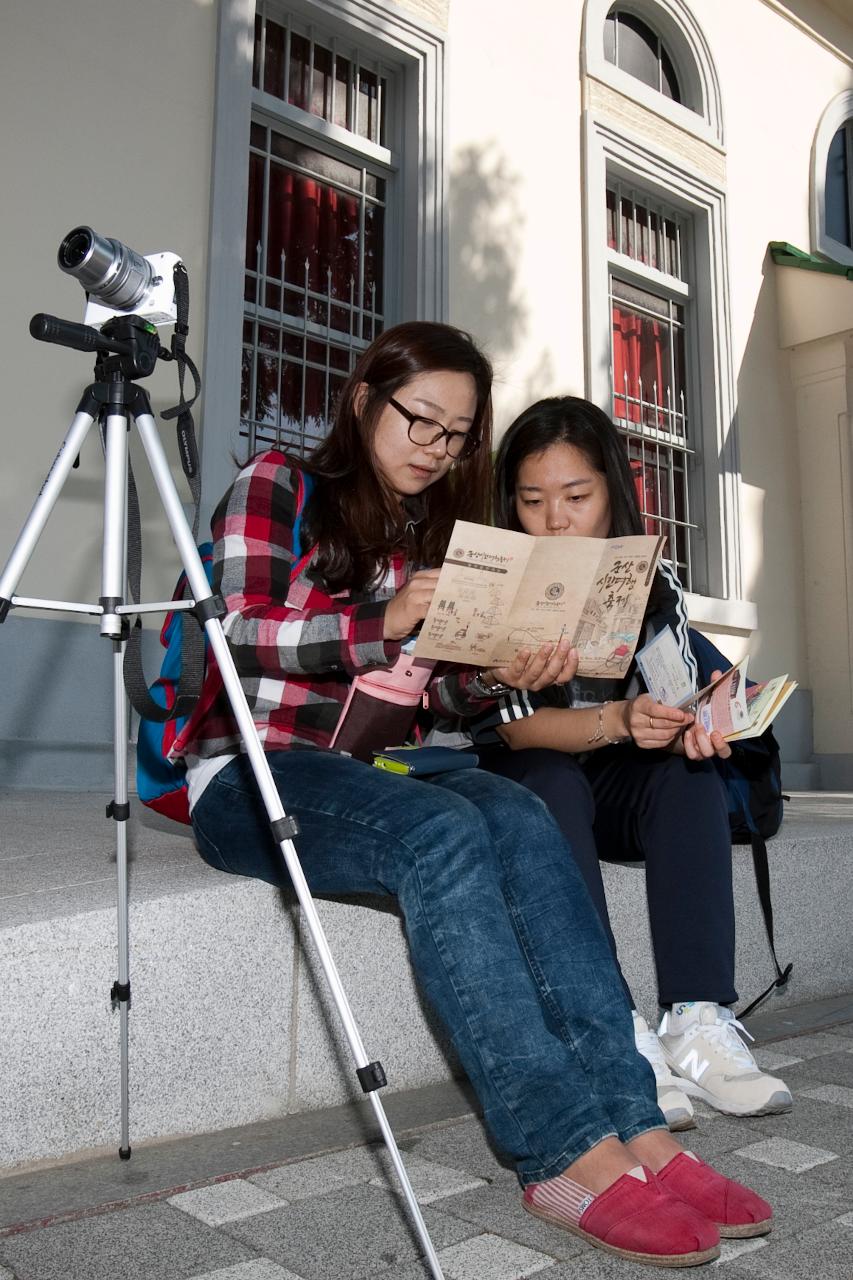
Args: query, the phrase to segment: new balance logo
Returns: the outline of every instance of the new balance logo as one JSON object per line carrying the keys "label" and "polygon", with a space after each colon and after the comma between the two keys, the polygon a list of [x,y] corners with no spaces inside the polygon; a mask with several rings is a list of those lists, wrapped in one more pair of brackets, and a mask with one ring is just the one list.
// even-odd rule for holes
{"label": "new balance logo", "polygon": [[700,1059],[697,1050],[693,1049],[686,1054],[679,1064],[680,1069],[686,1074],[689,1074],[694,1082],[698,1082],[707,1070],[710,1064],[709,1059]]}

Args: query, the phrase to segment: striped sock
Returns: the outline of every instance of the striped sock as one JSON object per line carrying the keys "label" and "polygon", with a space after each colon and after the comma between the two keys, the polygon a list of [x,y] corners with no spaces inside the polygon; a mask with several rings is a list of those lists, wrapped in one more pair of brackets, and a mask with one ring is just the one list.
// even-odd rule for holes
{"label": "striped sock", "polygon": [[[569,1178],[565,1173],[545,1182],[529,1186],[525,1189],[524,1198],[528,1205],[544,1211],[551,1216],[577,1225],[585,1212],[596,1198],[596,1193]],[[648,1181],[643,1166],[639,1165],[627,1172],[632,1176],[643,1182]]]}

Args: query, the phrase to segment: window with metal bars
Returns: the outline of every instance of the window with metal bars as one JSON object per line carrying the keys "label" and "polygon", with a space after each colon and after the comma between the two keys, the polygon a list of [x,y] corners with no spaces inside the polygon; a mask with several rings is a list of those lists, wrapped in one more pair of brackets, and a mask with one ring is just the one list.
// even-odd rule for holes
{"label": "window with metal bars", "polygon": [[[278,444],[296,453],[307,453],[325,436],[335,396],[360,353],[385,325],[387,194],[395,169],[393,154],[386,148],[395,72],[350,46],[262,7],[256,17],[253,74],[254,103],[249,155],[241,399],[241,434],[247,438],[247,453]],[[300,132],[300,116],[319,117],[330,126],[328,142],[323,131]]]}
{"label": "window with metal bars", "polygon": [[690,466],[696,450],[689,408],[686,314],[691,289],[686,270],[688,220],[643,194],[615,181],[606,192],[611,328],[611,374],[613,419],[625,439],[637,494],[647,532],[667,535],[667,552],[686,590],[696,590],[693,539],[697,525],[691,517]]}

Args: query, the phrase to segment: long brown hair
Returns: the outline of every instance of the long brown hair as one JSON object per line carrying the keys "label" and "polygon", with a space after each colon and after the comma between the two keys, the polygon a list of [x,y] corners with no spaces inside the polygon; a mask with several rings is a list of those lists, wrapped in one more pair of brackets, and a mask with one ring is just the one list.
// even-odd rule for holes
{"label": "long brown hair", "polygon": [[[315,568],[332,590],[364,589],[386,570],[392,553],[403,548],[416,566],[435,566],[442,561],[456,518],[485,524],[488,520],[492,418],[490,364],[469,334],[447,325],[429,322],[405,322],[386,331],[363,353],[340,393],[330,433],[305,464],[317,483],[305,514],[306,534],[319,545]],[[373,439],[377,422],[389,399],[420,373],[444,371],[470,373],[476,385],[477,405],[471,433],[480,443],[471,455],[460,459],[447,474],[423,491],[418,500],[422,517],[412,524],[410,514],[380,476],[374,462]]]}

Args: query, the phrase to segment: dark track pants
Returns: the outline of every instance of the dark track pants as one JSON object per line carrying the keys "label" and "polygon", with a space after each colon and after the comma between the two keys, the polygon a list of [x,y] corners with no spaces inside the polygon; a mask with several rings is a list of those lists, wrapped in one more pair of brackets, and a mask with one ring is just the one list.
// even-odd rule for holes
{"label": "dark track pants", "polygon": [[568,842],[600,916],[615,956],[617,949],[609,920],[599,859],[616,862],[640,860],[644,862],[650,926],[661,1005],[687,1000],[708,1000],[729,1005],[738,999],[734,986],[735,925],[732,886],[731,841],[724,787],[711,761],[695,763],[666,752],[645,751],[629,744],[595,751],[582,765],[575,757],[543,748],[513,752],[504,747],[477,747],[481,767],[523,784],[546,802]]}

